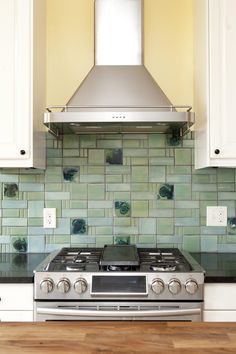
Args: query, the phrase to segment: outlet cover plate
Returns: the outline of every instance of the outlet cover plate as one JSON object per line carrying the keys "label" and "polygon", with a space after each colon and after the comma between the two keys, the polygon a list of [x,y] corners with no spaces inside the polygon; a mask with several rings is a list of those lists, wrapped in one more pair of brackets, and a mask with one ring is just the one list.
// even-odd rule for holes
{"label": "outlet cover plate", "polygon": [[46,228],[56,228],[56,208],[44,208],[43,211],[43,227]]}
{"label": "outlet cover plate", "polygon": [[223,227],[227,226],[227,207],[225,206],[207,206],[207,216],[206,225],[209,226],[214,226]]}

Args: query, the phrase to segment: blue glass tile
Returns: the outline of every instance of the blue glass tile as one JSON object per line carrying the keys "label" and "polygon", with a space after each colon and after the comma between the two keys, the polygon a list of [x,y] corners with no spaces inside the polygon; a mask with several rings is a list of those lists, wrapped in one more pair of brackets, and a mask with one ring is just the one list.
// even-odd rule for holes
{"label": "blue glass tile", "polygon": [[86,221],[83,219],[72,219],[71,222],[71,234],[85,234],[87,232],[87,228]]}
{"label": "blue glass tile", "polygon": [[159,190],[159,193],[157,197],[159,199],[165,199],[172,200],[174,195],[174,185],[169,184],[165,183],[167,184],[162,185]]}
{"label": "blue glass tile", "polygon": [[14,183],[4,183],[3,186],[4,186],[3,195],[5,199],[9,198],[18,199],[19,191],[18,184]]}
{"label": "blue glass tile", "polygon": [[131,213],[131,207],[130,202],[126,201],[115,201],[115,215],[118,217],[129,217]]}
{"label": "blue glass tile", "polygon": [[78,178],[79,168],[73,167],[68,167],[63,169],[63,175],[64,181],[69,182],[73,182],[77,180]]}
{"label": "blue glass tile", "polygon": [[106,163],[110,165],[122,165],[123,163],[123,153],[122,149],[105,149],[105,155]]}

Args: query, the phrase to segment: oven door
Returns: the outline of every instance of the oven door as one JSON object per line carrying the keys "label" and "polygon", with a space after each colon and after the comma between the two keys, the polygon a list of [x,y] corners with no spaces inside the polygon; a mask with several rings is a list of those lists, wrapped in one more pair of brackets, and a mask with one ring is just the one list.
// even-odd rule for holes
{"label": "oven door", "polygon": [[70,302],[51,302],[35,301],[34,318],[35,321],[69,320],[136,320],[171,321],[188,321],[193,322],[202,320],[202,302],[182,302],[178,303],[172,302],[146,302],[124,301],[112,302],[114,301],[106,301]]}

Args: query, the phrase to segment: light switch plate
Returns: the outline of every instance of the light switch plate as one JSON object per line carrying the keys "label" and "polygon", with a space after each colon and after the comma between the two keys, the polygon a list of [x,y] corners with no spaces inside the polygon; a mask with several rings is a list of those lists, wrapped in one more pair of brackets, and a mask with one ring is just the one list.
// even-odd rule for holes
{"label": "light switch plate", "polygon": [[225,206],[207,206],[207,215],[206,226],[227,226],[227,207]]}

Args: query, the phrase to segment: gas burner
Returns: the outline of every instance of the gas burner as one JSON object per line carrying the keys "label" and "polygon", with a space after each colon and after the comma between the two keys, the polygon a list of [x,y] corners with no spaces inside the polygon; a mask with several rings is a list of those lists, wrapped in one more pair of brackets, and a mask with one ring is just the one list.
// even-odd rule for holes
{"label": "gas burner", "polygon": [[107,271],[130,271],[131,269],[131,267],[129,266],[120,266],[114,265],[110,265],[108,266],[107,267]]}
{"label": "gas burner", "polygon": [[159,263],[154,263],[150,265],[150,269],[154,271],[159,271],[163,272],[174,271],[176,270],[176,265],[167,263],[157,262]]}
{"label": "gas burner", "polygon": [[66,265],[66,271],[78,271],[85,270],[85,263],[79,263],[75,265],[71,264],[73,265]]}
{"label": "gas burner", "polygon": [[74,261],[75,263],[79,263],[79,264],[87,262],[86,261],[86,257],[84,256],[79,255]]}

